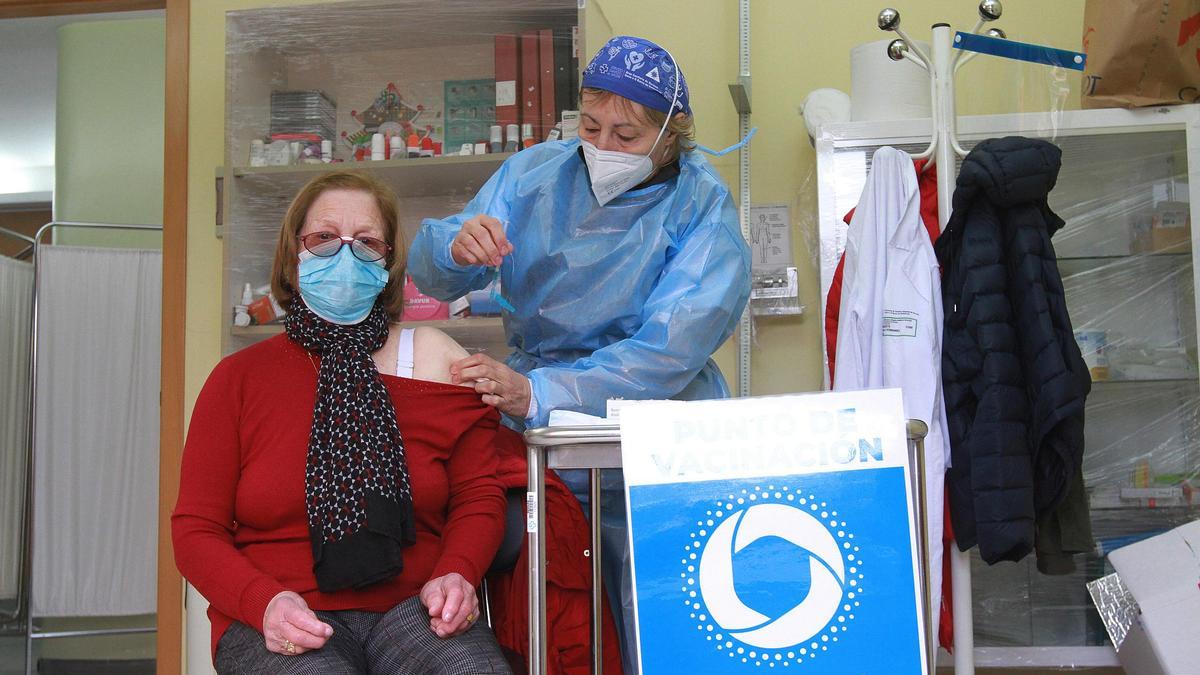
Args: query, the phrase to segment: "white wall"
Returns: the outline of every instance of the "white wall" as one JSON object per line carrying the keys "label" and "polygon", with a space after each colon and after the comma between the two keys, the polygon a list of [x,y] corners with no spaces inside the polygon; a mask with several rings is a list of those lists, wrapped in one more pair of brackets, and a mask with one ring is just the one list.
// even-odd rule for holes
{"label": "white wall", "polygon": [[0,97],[0,203],[49,202],[53,181],[57,56],[56,29],[63,22],[57,18],[32,18],[0,21]]}

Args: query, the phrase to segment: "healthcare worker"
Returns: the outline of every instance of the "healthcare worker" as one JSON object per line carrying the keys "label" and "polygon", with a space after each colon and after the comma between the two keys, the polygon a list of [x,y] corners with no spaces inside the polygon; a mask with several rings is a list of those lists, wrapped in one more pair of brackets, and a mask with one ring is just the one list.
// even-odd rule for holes
{"label": "healthcare worker", "polygon": [[[583,72],[580,138],[538,144],[509,158],[458,216],[425,220],[410,250],[410,274],[422,292],[446,301],[487,286],[498,270],[505,301],[504,324],[511,353],[504,364],[478,353],[452,365],[452,379],[473,382],[484,401],[504,412],[506,424],[518,431],[547,425],[551,410],[571,410],[604,417],[608,399],[701,399],[729,397],[729,386],[710,356],[732,333],[747,303],[750,287],[750,257],[729,190],[693,144],[694,126],[685,77],[667,50],[645,39],[620,35],[604,45]],[[627,657],[632,653],[633,631],[624,522],[623,485],[615,475],[604,480],[605,577],[610,593],[620,589]],[[586,494],[586,483],[563,477],[577,494]]]}

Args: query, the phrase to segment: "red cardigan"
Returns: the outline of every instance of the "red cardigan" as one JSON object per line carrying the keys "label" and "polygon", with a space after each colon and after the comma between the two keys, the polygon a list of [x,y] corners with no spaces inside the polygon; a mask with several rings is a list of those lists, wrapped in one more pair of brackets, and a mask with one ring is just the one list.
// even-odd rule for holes
{"label": "red cardigan", "polygon": [[[553,470],[546,469],[545,520],[542,530],[546,536],[547,624],[547,675],[591,675],[591,559],[589,555],[591,530],[580,504]],[[528,661],[529,597],[529,556],[525,545],[513,570],[492,574],[489,578],[493,629],[501,646],[519,654]],[[500,481],[509,488],[528,486],[526,445],[521,436],[503,426],[497,435]],[[623,675],[620,646],[607,596],[602,594],[604,609],[602,613],[602,672],[608,675]]]}
{"label": "red cardigan", "polygon": [[317,590],[307,524],[304,489],[306,460],[318,371],[306,351],[280,335],[235,353],[221,361],[211,373],[194,407],[184,451],[179,497],[172,517],[173,548],[179,571],[209,600],[213,653],[221,636],[234,620],[261,631],[266,604],[278,593],[287,590],[299,593],[313,610],[353,609],[382,612],[415,595],[428,580],[455,571],[477,586],[491,563],[503,534],[505,497],[497,476],[495,440],[499,416],[470,389],[451,385],[382,375],[395,406],[413,491],[417,543],[403,550],[403,572],[392,580],[364,589],[322,593]]}

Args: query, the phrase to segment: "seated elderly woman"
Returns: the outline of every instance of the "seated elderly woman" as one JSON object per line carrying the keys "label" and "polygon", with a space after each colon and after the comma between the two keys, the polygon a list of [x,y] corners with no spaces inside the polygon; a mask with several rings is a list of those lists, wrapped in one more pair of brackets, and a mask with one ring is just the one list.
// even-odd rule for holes
{"label": "seated elderly woman", "polygon": [[209,600],[215,666],[220,673],[510,673],[491,631],[479,622],[475,589],[496,553],[503,531],[505,497],[496,476],[495,436],[500,418],[472,389],[450,384],[449,364],[467,355],[452,339],[434,329],[398,330],[391,326],[401,309],[405,259],[397,240],[396,198],[390,190],[369,176],[345,171],[320,175],[299,191],[284,219],[274,260],[271,289],[287,310],[284,333],[224,358],[211,373],[195,405],[184,451],[180,493],[171,521],[176,562],[183,575]]}

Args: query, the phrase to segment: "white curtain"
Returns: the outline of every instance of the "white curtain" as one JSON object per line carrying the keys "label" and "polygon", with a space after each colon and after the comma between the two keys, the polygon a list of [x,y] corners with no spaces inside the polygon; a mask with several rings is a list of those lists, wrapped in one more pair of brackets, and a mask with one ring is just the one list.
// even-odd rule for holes
{"label": "white curtain", "polygon": [[38,340],[35,435],[35,475],[32,609],[35,617],[145,614],[155,612],[160,365],[161,252],[48,246],[40,250],[38,262]]}
{"label": "white curtain", "polygon": [[0,599],[16,598],[22,554],[21,538],[27,445],[29,377],[29,333],[30,329],[33,271],[31,263],[0,256]]}

